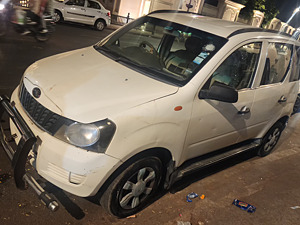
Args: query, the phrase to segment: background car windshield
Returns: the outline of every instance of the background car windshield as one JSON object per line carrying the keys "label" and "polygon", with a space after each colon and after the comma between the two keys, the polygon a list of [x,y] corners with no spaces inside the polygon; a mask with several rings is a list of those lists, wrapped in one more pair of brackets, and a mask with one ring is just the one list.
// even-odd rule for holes
{"label": "background car windshield", "polygon": [[149,17],[142,17],[121,30],[111,37],[97,46],[105,50],[106,54],[110,54],[117,61],[121,61],[130,64],[133,68],[141,71],[145,74],[160,80],[181,86],[185,85],[203,66],[222,46],[226,43],[227,39],[202,31],[189,27],[167,21]]}

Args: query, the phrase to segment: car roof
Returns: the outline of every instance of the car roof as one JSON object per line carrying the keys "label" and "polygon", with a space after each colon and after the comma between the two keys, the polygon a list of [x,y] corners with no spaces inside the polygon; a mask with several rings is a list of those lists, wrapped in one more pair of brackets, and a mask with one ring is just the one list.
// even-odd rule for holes
{"label": "car roof", "polygon": [[166,10],[159,10],[148,14],[149,16],[170,21],[177,23],[182,24],[214,34],[225,38],[229,38],[236,35],[241,33],[256,32],[261,32],[265,34],[270,34],[273,38],[275,35],[279,36],[287,38],[287,37],[291,38],[291,35],[284,33],[280,33],[274,30],[268,30],[237,22],[234,22],[216,18],[208,17],[199,14],[182,11]]}

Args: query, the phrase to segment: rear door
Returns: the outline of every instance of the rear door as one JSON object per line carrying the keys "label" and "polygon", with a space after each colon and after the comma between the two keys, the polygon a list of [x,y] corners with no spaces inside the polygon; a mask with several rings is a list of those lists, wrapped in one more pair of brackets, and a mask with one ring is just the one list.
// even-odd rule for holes
{"label": "rear door", "polygon": [[285,108],[291,97],[289,94],[291,90],[293,84],[289,82],[286,78],[290,72],[290,68],[293,49],[293,45],[284,43],[272,42],[265,43],[267,55],[265,62],[264,70],[261,79],[258,80],[258,86],[255,91],[255,95],[252,110],[257,116],[257,120],[253,128],[255,134],[259,134],[261,132],[265,132],[281,117],[283,109]]}
{"label": "rear door", "polygon": [[96,19],[101,18],[105,18],[106,15],[102,9],[101,5],[98,2],[90,0],[87,0],[86,15],[86,20],[92,25],[93,25]]}

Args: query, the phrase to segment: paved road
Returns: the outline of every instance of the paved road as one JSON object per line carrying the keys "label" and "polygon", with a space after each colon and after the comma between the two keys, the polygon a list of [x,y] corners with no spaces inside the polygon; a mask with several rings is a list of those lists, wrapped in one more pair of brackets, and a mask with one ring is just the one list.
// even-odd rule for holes
{"label": "paved road", "polygon": [[[300,209],[291,209],[292,206],[300,206],[300,138],[300,114],[296,114],[292,118],[287,128],[284,132],[278,147],[270,156],[263,158],[253,157],[252,153],[228,161],[224,164],[207,169],[198,174],[194,174],[175,185],[171,192],[163,193],[158,200],[141,212],[134,218],[120,220],[110,216],[96,203],[91,199],[75,197],[54,187],[49,187],[61,204],[61,208],[57,212],[52,213],[44,207],[36,197],[32,190],[22,191],[16,189],[11,174],[12,170],[6,156],[0,146],[0,225],[7,225],[51,225],[65,225],[69,224],[80,225],[138,224],[151,225],[161,224],[176,225],[178,221],[189,221],[194,225],[200,224],[225,225],[247,224],[260,225],[291,225],[298,224],[300,219]],[[10,94],[18,83],[25,69],[33,62],[44,57],[65,51],[88,46],[108,35],[113,30],[106,30],[102,32],[98,32],[85,27],[64,24],[57,26],[57,31],[48,43],[37,43],[32,37],[23,37],[11,32],[6,39],[0,39],[0,93]],[[257,207],[257,211],[253,214],[249,214],[230,204],[236,198],[249,202]],[[205,199],[201,200],[197,198],[190,203],[186,202],[185,196],[192,191],[206,195]]]}
{"label": "paved road", "polygon": [[8,35],[4,38],[0,39],[0,92],[10,93],[16,86],[18,84],[21,77],[26,68],[35,61],[45,57],[63,52],[89,46],[96,43],[105,37],[113,31],[113,29],[105,29],[102,33],[92,29],[88,26],[84,26],[72,24],[60,24],[56,26],[56,31],[49,41],[43,43],[37,42],[32,36],[22,36],[12,30],[9,31]]}

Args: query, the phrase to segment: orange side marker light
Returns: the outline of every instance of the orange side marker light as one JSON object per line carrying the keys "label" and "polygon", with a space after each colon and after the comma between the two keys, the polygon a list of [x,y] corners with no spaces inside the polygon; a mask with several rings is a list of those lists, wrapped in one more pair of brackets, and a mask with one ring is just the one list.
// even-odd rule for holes
{"label": "orange side marker light", "polygon": [[181,106],[176,106],[174,109],[174,111],[178,111],[182,110],[183,107]]}

